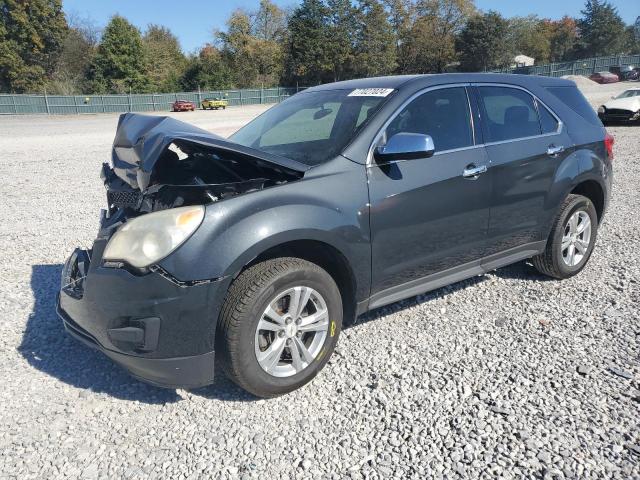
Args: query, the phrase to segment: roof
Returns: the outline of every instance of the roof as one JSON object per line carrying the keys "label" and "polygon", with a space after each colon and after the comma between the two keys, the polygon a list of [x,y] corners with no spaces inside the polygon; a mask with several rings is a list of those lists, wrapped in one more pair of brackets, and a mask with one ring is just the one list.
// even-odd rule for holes
{"label": "roof", "polygon": [[425,87],[442,84],[455,83],[502,83],[526,86],[532,84],[550,86],[575,86],[575,83],[568,80],[550,77],[527,75],[484,73],[447,73],[443,74],[405,75],[367,78],[343,81],[325,84],[306,89],[305,92],[332,90],[347,90],[361,88],[388,88],[399,89],[410,85],[414,87],[418,85]]}

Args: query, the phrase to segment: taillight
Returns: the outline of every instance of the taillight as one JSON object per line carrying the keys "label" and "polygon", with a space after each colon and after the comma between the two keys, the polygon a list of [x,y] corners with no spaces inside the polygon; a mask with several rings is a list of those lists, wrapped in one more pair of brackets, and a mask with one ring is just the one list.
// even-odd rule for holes
{"label": "taillight", "polygon": [[613,154],[614,138],[611,134],[607,133],[606,133],[604,141],[605,148],[608,156],[609,160],[613,160],[614,156]]}

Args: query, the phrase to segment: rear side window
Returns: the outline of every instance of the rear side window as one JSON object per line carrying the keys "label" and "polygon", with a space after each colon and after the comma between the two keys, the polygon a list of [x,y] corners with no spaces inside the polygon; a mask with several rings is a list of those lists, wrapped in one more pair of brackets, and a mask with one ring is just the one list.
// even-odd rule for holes
{"label": "rear side window", "polygon": [[543,135],[544,134],[557,132],[559,125],[556,119],[546,107],[539,102],[537,102],[538,110],[540,117],[540,121]]}
{"label": "rear side window", "polygon": [[534,136],[541,134],[541,128],[533,98],[530,94],[516,88],[486,86],[477,88],[486,114],[484,122],[487,128],[488,142],[496,142]]}
{"label": "rear side window", "polygon": [[385,132],[387,140],[397,133],[417,133],[431,136],[437,152],[472,146],[474,144],[469,105],[466,89],[462,87],[453,87],[432,90],[421,95],[409,103],[391,122]]}
{"label": "rear side window", "polygon": [[574,111],[590,123],[596,126],[603,126],[595,111],[582,94],[576,87],[547,87],[547,90]]}

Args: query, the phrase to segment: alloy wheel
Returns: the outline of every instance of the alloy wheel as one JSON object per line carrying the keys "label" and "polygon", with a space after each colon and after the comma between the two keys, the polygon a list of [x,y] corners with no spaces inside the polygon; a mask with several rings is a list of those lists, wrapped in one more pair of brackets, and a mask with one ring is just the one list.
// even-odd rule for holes
{"label": "alloy wheel", "polygon": [[592,231],[591,220],[587,212],[580,210],[576,210],[570,217],[565,227],[561,245],[562,258],[566,265],[573,267],[577,266],[586,256],[590,243]]}
{"label": "alloy wheel", "polygon": [[309,366],[319,355],[325,342],[329,327],[329,314],[326,302],[320,293],[312,288],[304,286],[296,286],[280,293],[268,304],[257,325],[255,336],[255,354],[259,364],[266,373],[276,377],[288,377],[299,373]]}

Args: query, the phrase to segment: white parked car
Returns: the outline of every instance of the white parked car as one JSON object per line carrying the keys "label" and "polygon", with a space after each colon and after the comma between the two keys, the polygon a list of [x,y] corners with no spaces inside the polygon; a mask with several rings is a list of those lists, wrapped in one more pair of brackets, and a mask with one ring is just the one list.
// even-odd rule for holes
{"label": "white parked car", "polygon": [[612,122],[640,122],[640,87],[627,90],[617,96],[612,97],[610,101],[599,107],[598,114],[603,123]]}

